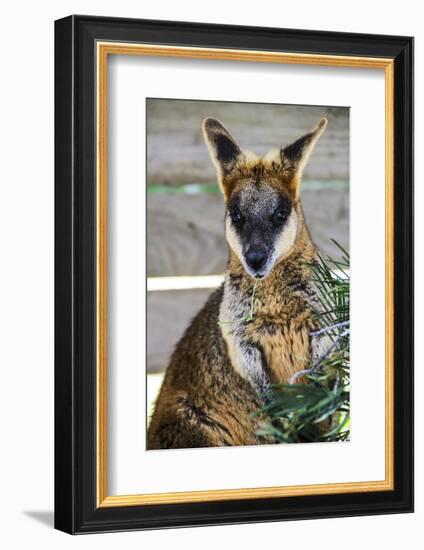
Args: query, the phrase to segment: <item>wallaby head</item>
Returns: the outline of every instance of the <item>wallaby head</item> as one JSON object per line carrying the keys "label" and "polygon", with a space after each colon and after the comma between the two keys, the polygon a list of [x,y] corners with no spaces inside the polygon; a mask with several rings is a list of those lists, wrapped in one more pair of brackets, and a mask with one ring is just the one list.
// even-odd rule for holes
{"label": "wallaby head", "polygon": [[253,277],[260,278],[266,277],[277,263],[289,256],[296,242],[302,220],[299,192],[302,172],[315,145],[327,125],[327,120],[323,117],[314,129],[288,146],[271,151],[261,159],[252,153],[242,150],[227,130],[216,119],[206,118],[203,123],[203,132],[214,164],[217,170],[219,183],[226,202],[226,214],[225,218],[226,236],[230,248],[240,261],[247,273]]}

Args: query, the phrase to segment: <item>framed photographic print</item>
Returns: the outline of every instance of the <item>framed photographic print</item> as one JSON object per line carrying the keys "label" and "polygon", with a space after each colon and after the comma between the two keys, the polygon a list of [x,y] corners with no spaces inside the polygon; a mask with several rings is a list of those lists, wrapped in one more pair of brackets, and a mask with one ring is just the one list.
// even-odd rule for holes
{"label": "framed photographic print", "polygon": [[55,526],[62,531],[78,533],[405,512],[413,510],[413,206],[413,38],[78,16],[70,16],[55,23]]}

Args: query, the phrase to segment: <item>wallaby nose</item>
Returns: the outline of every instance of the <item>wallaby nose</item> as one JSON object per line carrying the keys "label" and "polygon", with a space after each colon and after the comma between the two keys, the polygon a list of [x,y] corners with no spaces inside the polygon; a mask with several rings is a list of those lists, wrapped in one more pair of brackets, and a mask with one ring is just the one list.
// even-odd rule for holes
{"label": "wallaby nose", "polygon": [[266,254],[263,250],[252,248],[246,254],[246,261],[249,266],[250,267],[255,270],[259,270],[264,264],[266,259]]}

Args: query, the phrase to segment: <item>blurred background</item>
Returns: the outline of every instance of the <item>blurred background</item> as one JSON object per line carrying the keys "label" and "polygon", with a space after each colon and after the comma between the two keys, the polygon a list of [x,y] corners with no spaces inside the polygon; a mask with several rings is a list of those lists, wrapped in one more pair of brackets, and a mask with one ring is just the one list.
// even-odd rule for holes
{"label": "blurred background", "polygon": [[[209,116],[217,118],[229,131],[241,147],[262,155],[273,148],[289,144],[314,127],[322,116],[328,117],[328,127],[318,143],[304,172],[301,195],[307,224],[317,247],[324,254],[335,254],[335,248],[330,239],[335,239],[348,250],[349,246],[349,108],[342,107],[280,105],[159,99],[148,99],[146,106],[147,132],[147,258],[148,284],[147,307],[147,371],[150,375],[163,373],[173,349],[190,321],[206,300],[212,289],[218,285],[226,264],[228,253],[223,224],[224,204],[201,129],[203,119]],[[161,381],[161,376],[148,376],[148,402],[153,400]]]}

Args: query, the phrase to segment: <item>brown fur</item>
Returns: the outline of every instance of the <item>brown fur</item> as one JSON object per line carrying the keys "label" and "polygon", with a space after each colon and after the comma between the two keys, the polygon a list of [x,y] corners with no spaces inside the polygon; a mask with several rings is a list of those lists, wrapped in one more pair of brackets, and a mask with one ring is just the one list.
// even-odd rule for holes
{"label": "brown fur", "polygon": [[219,309],[223,293],[223,286],[213,293],[202,310],[194,319],[179,343],[171,359],[148,432],[148,449],[241,445],[250,445],[265,442],[263,438],[256,436],[259,421],[251,416],[260,408],[260,401],[250,384],[235,371],[230,361],[218,322]]}

